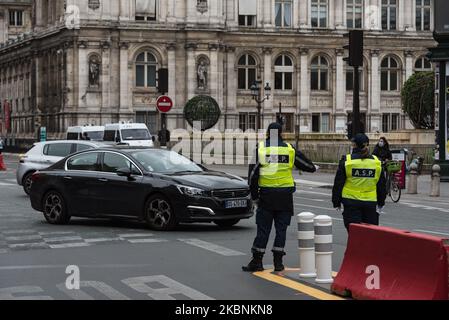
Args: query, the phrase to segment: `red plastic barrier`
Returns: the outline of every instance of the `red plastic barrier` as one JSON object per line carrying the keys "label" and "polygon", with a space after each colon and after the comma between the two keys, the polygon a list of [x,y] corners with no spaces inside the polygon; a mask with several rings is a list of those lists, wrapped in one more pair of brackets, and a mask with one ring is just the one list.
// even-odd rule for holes
{"label": "red plastic barrier", "polygon": [[[422,234],[418,234],[386,227],[352,224],[350,227],[348,244],[342,266],[332,286],[332,292],[344,296],[351,296],[355,299],[368,300],[448,300],[449,290],[448,256],[449,251],[445,244],[445,239]],[[372,269],[378,267],[379,287],[373,288],[373,277],[377,272]]]}
{"label": "red plastic barrier", "polygon": [[0,154],[0,171],[5,171],[7,170],[6,166],[4,162],[3,156],[4,155]]}

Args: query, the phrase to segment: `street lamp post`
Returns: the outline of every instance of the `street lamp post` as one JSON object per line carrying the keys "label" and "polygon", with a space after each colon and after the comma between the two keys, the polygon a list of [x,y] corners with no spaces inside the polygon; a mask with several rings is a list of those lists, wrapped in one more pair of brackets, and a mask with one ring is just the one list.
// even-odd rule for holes
{"label": "street lamp post", "polygon": [[266,84],[265,88],[263,88],[265,97],[263,97],[262,89],[261,87],[262,81],[258,80],[254,82],[254,83],[251,87],[251,93],[253,98],[257,103],[257,126],[256,131],[258,132],[261,128],[261,117],[262,103],[270,99],[271,93],[271,86],[270,88],[268,81]]}

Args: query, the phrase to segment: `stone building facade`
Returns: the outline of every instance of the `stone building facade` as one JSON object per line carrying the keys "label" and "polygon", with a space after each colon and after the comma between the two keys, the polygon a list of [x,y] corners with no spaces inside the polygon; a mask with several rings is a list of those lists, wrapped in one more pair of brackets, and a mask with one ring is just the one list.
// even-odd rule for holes
{"label": "stone building facade", "polygon": [[46,127],[50,137],[61,137],[68,126],[128,121],[146,122],[154,133],[159,127],[159,116],[156,111],[157,88],[157,70],[164,67],[169,69],[169,94],[176,105],[168,116],[168,129],[189,127],[182,114],[185,103],[195,95],[204,94],[214,97],[221,107],[222,116],[217,129],[256,128],[256,104],[250,92],[251,84],[258,79],[272,88],[271,98],[263,104],[263,126],[275,119],[280,103],[286,120],[286,131],[294,132],[296,126],[303,132],[344,132],[352,108],[351,71],[343,60],[347,53],[342,49],[348,40],[344,36],[352,27],[365,30],[365,64],[361,73],[361,112],[368,131],[381,133],[411,127],[401,109],[400,89],[405,80],[415,72],[433,69],[425,57],[428,48],[434,46],[432,35],[433,21],[433,1],[428,0],[103,0],[34,0],[31,32],[0,45],[0,100],[2,104],[9,103],[11,111],[11,124],[7,136],[20,140],[35,138],[35,121]]}

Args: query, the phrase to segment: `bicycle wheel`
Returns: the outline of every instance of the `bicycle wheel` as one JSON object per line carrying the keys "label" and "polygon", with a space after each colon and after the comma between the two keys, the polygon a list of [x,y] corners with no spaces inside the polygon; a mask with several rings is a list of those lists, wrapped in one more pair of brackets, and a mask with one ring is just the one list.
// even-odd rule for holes
{"label": "bicycle wheel", "polygon": [[396,181],[392,180],[391,183],[390,190],[390,194],[389,192],[390,197],[394,203],[398,203],[401,197],[401,189]]}

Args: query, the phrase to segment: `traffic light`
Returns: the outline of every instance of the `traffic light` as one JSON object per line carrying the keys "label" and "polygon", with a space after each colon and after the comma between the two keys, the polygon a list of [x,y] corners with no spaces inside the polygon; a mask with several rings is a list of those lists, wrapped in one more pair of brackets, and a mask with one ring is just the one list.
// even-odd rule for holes
{"label": "traffic light", "polygon": [[349,50],[349,57],[343,59],[347,61],[350,66],[354,67],[358,67],[363,66],[363,48],[364,50],[363,31],[361,30],[352,30],[344,36],[349,38],[349,45],[344,46],[343,48]]}
{"label": "traffic light", "polygon": [[168,69],[164,68],[158,70],[158,92],[162,94],[164,94],[168,93],[169,90],[168,85]]}

